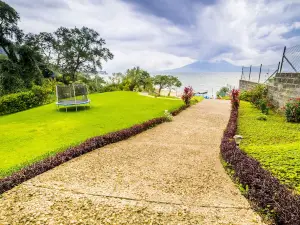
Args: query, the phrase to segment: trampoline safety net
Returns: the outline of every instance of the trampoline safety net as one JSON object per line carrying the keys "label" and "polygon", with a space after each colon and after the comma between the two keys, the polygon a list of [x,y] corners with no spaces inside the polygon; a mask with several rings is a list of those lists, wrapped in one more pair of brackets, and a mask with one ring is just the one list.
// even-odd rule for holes
{"label": "trampoline safety net", "polygon": [[73,84],[65,86],[57,85],[56,88],[56,92],[57,100],[56,104],[59,106],[75,106],[82,105],[90,103],[90,101],[88,98],[88,93],[87,86],[83,84]]}

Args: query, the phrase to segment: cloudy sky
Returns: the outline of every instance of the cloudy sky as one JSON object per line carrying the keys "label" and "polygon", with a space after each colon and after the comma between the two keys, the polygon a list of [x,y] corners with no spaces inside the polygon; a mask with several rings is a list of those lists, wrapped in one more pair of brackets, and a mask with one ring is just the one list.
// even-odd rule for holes
{"label": "cloudy sky", "polygon": [[110,72],[124,71],[128,67],[139,66],[151,71],[155,71],[180,67],[198,60],[206,60],[210,61],[225,60],[236,65],[274,64],[278,62],[284,45],[292,46],[300,43],[300,0],[7,0],[6,2],[15,8],[19,13],[21,17],[20,27],[26,32],[38,33],[43,31],[54,32],[59,26],[72,27],[79,27],[86,26],[97,30],[106,41],[108,46],[115,56],[113,60],[103,65],[104,69]]}

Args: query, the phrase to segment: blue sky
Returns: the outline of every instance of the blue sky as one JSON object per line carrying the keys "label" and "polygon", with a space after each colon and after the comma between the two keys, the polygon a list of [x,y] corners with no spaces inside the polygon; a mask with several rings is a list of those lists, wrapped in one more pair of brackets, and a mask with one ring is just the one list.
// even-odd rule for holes
{"label": "blue sky", "polygon": [[115,56],[114,60],[103,64],[104,69],[110,72],[121,72],[130,67],[139,66],[151,71],[170,69],[180,67],[198,60],[206,60],[210,61],[225,60],[236,65],[276,64],[280,59],[280,55],[284,46],[291,46],[300,44],[300,0],[42,0],[8,0],[7,2],[19,12],[21,17],[20,27],[26,32],[37,33],[43,31],[52,32],[60,26],[73,27],[87,26],[96,30],[100,33]]}

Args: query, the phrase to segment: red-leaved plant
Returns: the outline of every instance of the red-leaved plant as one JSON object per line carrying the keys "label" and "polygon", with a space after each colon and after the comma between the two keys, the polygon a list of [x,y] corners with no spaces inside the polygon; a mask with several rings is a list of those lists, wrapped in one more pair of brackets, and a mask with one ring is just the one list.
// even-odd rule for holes
{"label": "red-leaved plant", "polygon": [[231,101],[232,105],[234,108],[238,108],[239,106],[240,101],[239,99],[239,95],[240,91],[237,89],[232,89],[231,93],[230,97],[231,95]]}
{"label": "red-leaved plant", "polygon": [[184,88],[184,91],[182,97],[181,97],[184,102],[186,105],[190,105],[190,102],[193,96],[194,92],[193,93],[193,88],[190,86],[188,86]]}
{"label": "red-leaved plant", "polygon": [[285,112],[286,118],[288,122],[293,122],[300,123],[300,98],[291,98],[286,104],[285,108]]}

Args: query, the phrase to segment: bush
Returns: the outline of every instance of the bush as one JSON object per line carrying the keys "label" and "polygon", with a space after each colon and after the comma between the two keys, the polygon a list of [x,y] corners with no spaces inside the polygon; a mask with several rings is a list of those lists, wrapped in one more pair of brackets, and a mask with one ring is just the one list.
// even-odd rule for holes
{"label": "bush", "polygon": [[271,106],[271,105],[268,100],[267,95],[267,89],[265,85],[259,84],[252,89],[248,91],[243,91],[240,96],[240,100],[249,101],[259,109],[260,109],[262,113],[267,115]]}
{"label": "bush", "polygon": [[240,94],[239,99],[241,100],[250,102],[251,100],[251,92],[249,91],[242,91]]}
{"label": "bush", "polygon": [[17,112],[21,111],[38,106],[49,103],[52,101],[51,95],[51,89],[46,88],[39,86],[33,86],[32,90],[31,91],[15,93],[16,94],[11,94],[3,96],[0,99],[0,115],[3,115]]}
{"label": "bush", "polygon": [[263,114],[264,114],[268,115],[269,113],[269,109],[267,99],[261,99],[258,101],[259,107],[259,108]]}
{"label": "bush", "polygon": [[266,121],[267,120],[267,116],[265,115],[261,115],[256,118],[258,120]]}
{"label": "bush", "polygon": [[193,92],[193,88],[190,86],[186,87],[185,86],[184,91],[182,97],[181,97],[184,102],[186,105],[190,105],[190,102],[192,98],[194,93]]}
{"label": "bush", "polygon": [[285,115],[288,122],[294,122],[299,123],[300,121],[300,98],[295,98],[297,99],[290,99],[286,104],[285,111]]}
{"label": "bush", "polygon": [[231,102],[233,106],[233,107],[238,108],[239,106],[239,101],[240,103],[239,96],[239,90],[233,89],[231,92]]}

